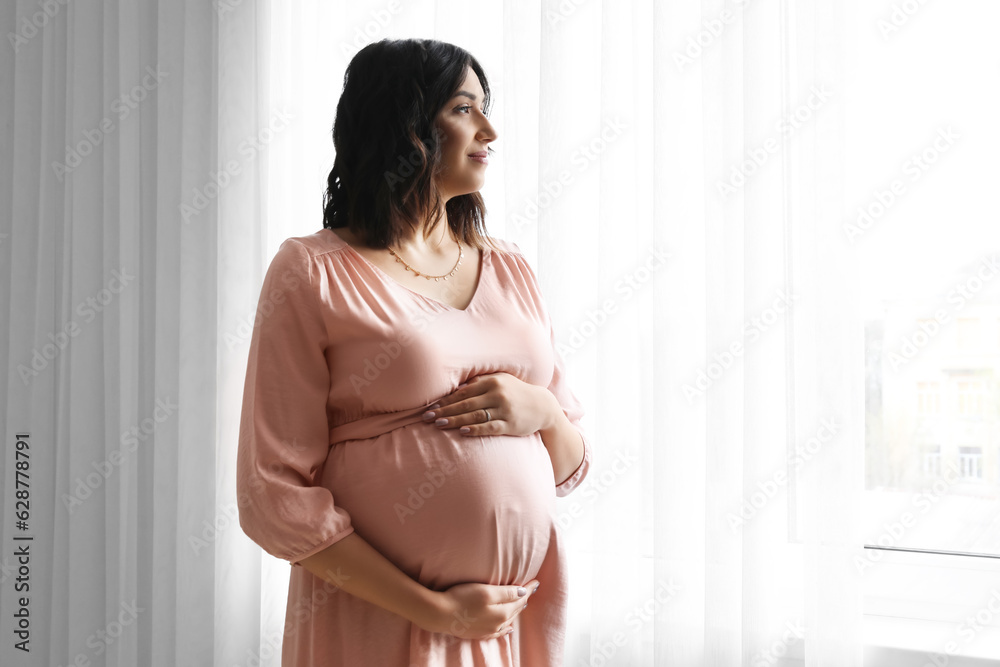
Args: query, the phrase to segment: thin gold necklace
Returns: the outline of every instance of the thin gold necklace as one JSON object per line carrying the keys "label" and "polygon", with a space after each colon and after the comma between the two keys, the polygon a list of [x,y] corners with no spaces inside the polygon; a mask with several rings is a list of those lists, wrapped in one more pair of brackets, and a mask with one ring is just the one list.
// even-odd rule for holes
{"label": "thin gold necklace", "polygon": [[456,240],[460,252],[457,263],[449,273],[439,276],[433,276],[417,271],[411,267],[403,260],[390,248],[386,248],[395,258],[397,262],[402,263],[406,269],[413,272],[417,276],[422,276],[429,280],[433,278],[436,281],[443,279],[446,280],[457,272],[464,256],[464,252],[460,243]]}

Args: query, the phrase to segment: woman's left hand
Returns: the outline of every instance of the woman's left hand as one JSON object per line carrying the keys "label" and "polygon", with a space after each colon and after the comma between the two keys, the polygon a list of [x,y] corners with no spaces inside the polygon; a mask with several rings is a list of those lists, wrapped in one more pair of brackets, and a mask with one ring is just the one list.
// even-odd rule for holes
{"label": "woman's left hand", "polygon": [[[441,398],[424,415],[424,420],[435,424],[440,428],[459,428],[464,435],[476,436],[504,434],[518,436],[529,435],[549,426],[561,409],[552,393],[545,387],[526,383],[505,371],[475,376],[455,391]],[[489,412],[489,421],[484,410]],[[439,423],[442,418],[447,421]]]}

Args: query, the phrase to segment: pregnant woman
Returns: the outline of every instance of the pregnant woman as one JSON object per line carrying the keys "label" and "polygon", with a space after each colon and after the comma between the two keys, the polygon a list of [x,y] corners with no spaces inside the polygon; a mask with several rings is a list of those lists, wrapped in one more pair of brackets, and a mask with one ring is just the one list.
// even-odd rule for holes
{"label": "pregnant woman", "polygon": [[555,497],[567,495],[588,475],[591,448],[580,426],[581,406],[566,382],[550,319],[534,272],[516,245],[486,236],[481,188],[495,131],[488,119],[489,86],[479,63],[463,49],[433,40],[384,40],[361,49],[348,67],[334,125],[335,163],[329,177],[322,231],[282,242],[264,278],[248,361],[239,444],[237,485],[242,529],[267,552],[292,563],[282,654],[282,667],[561,666],[568,597],[564,556],[555,520]]}

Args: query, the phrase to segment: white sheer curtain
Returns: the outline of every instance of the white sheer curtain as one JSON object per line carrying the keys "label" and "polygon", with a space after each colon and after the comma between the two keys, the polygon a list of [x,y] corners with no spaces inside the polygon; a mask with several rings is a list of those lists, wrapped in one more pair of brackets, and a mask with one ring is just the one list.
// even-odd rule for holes
{"label": "white sheer curtain", "polygon": [[[5,372],[2,475],[3,578],[1,662],[6,665],[210,665],[217,637],[228,637],[211,612],[225,600],[217,596],[215,529],[232,531],[217,515],[216,478],[227,462],[217,460],[216,411],[217,303],[229,297],[217,290],[217,218],[210,201],[187,225],[180,211],[216,167],[218,122],[215,12],[210,3],[75,0],[55,2],[18,1],[0,4],[0,31],[6,39],[0,53],[2,150],[0,154],[0,259],[3,275],[0,362]],[[27,460],[27,528],[16,525],[15,466]],[[29,598],[28,652],[14,648],[15,616],[22,596]],[[15,545],[29,544],[28,589],[14,589]],[[26,433],[28,459],[15,459],[16,439]]]}
{"label": "white sheer curtain", "polygon": [[[510,205],[522,196],[508,190],[508,233],[523,247],[536,248],[540,277],[553,303],[558,335],[572,351],[569,368],[582,390],[598,449],[588,485],[561,504],[573,542],[574,604],[567,664],[696,665],[861,665],[861,587],[852,559],[862,552],[857,511],[863,437],[862,330],[851,309],[855,286],[840,228],[843,28],[834,1],[737,3],[588,3],[564,21],[541,21],[539,127],[507,150],[507,160],[538,167],[538,173],[520,171],[529,197],[563,168],[574,172],[574,185],[539,214],[538,224],[511,229]],[[571,158],[614,123],[627,126],[579,175]],[[508,106],[507,135],[525,120]],[[670,253],[663,267],[654,270],[656,252]]]}
{"label": "white sheer curtain", "polygon": [[[281,240],[321,228],[320,198],[332,157],[330,133],[344,68],[361,45],[385,37],[433,37],[465,46],[484,63],[495,93],[496,154],[485,191],[491,233],[518,242],[538,271],[596,450],[588,482],[559,503],[559,518],[571,549],[572,596],[566,665],[861,665],[861,584],[851,561],[861,548],[856,512],[862,460],[861,327],[851,314],[855,287],[840,223],[843,29],[835,0],[725,2],[347,2],[244,0],[19,2],[0,7],[0,33],[22,35],[0,50],[1,303],[0,362],[6,370],[2,507],[3,570],[0,656],[19,665],[68,664],[83,654],[96,665],[277,665],[289,566],[264,554],[238,528],[233,470],[246,355],[262,274]],[[16,536],[31,534],[31,654],[11,648],[17,602],[8,574]],[[30,433],[31,528],[17,529],[13,492],[17,435]]]}

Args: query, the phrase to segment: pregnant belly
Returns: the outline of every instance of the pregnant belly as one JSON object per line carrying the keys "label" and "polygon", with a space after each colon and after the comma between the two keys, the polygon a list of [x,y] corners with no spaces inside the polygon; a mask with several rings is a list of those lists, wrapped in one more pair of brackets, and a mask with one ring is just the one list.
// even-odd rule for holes
{"label": "pregnant belly", "polygon": [[407,574],[434,590],[442,590],[456,583],[471,582],[508,585],[525,583],[537,574],[548,549],[555,508],[555,491],[551,462],[539,436],[463,436],[455,429],[441,430],[430,424],[415,423],[368,440],[354,440],[334,445],[323,470],[323,483],[333,494],[335,503],[349,513],[356,532]]}

